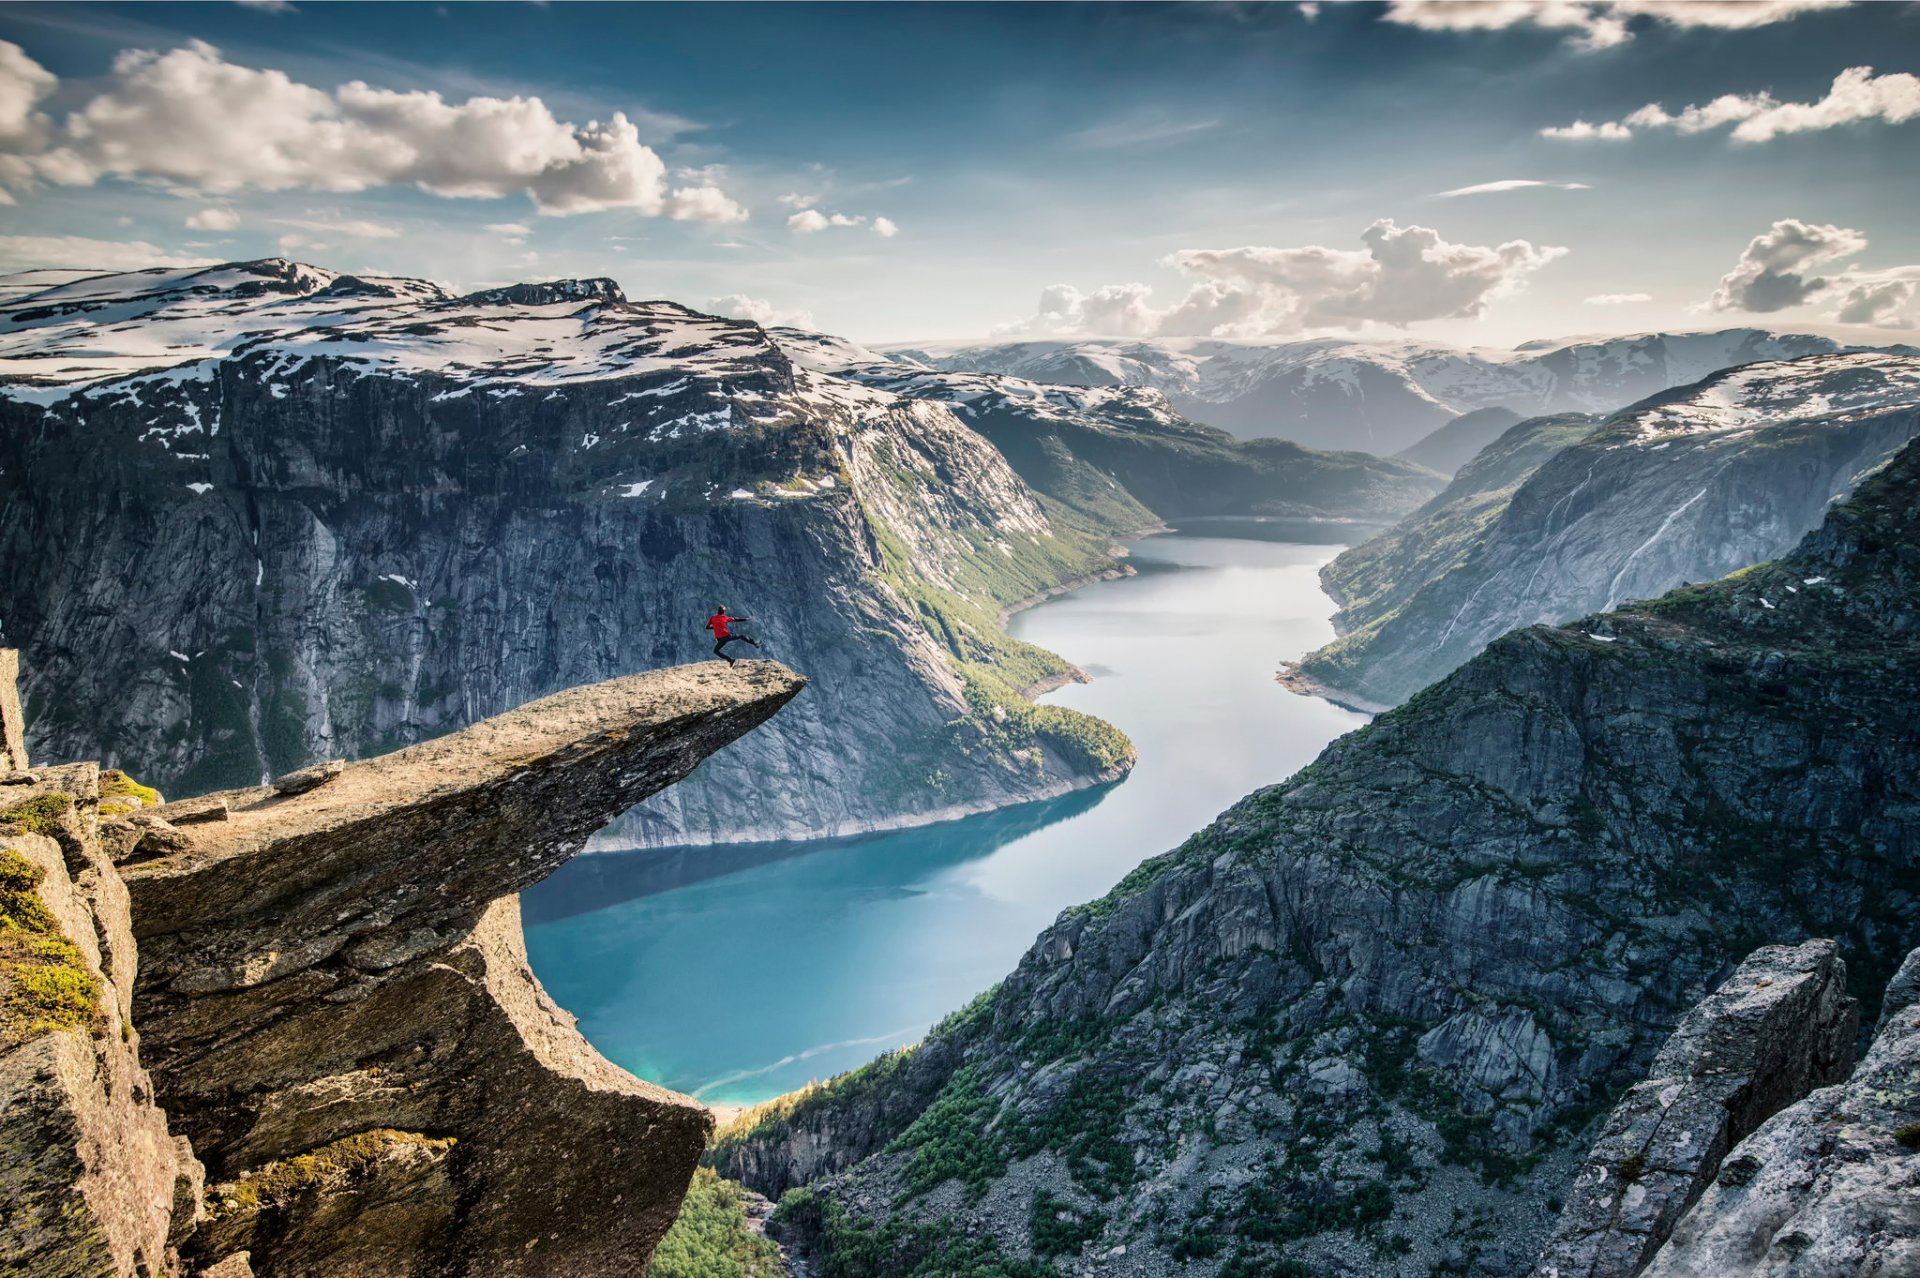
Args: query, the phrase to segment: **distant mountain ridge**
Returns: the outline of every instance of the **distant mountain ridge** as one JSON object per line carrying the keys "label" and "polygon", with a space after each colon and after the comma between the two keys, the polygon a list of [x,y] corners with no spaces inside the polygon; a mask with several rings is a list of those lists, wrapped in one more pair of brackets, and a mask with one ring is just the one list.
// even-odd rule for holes
{"label": "distant mountain ridge", "polygon": [[1265,342],[1196,338],[1044,340],[888,347],[887,354],[899,361],[954,371],[998,372],[1042,382],[1152,387],[1164,391],[1175,408],[1188,416],[1245,437],[1279,437],[1313,448],[1357,450],[1388,456],[1400,453],[1449,420],[1479,409],[1502,406],[1525,417],[1566,412],[1611,412],[1665,390],[1741,364],[1878,346],[1844,344],[1830,337],[1737,327],[1717,332],[1639,334],[1608,339],[1526,343],[1511,350],[1461,348],[1415,339],[1381,342],[1332,338]]}
{"label": "distant mountain ridge", "polygon": [[1353,453],[1310,450],[1283,440],[1244,441],[1181,415],[1161,390],[1142,386],[1085,386],[1038,382],[1005,374],[940,370],[902,364],[854,343],[801,330],[774,329],[771,336],[796,362],[817,372],[906,396],[950,404],[963,421],[994,443],[1030,485],[1099,521],[1128,526],[1143,512],[1152,522],[1229,515],[1285,519],[1358,519],[1369,522],[1412,509],[1441,487],[1436,476],[1418,462]]}

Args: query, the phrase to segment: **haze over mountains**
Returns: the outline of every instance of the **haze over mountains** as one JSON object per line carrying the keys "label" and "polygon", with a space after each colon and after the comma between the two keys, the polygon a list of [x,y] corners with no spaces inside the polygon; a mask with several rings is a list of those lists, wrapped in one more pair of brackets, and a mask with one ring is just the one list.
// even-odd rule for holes
{"label": "haze over mountains", "polygon": [[1276,436],[1321,449],[1355,449],[1385,456],[1401,453],[1449,420],[1480,409],[1503,407],[1525,417],[1564,412],[1610,412],[1664,390],[1739,364],[1857,348],[1828,337],[1755,328],[1733,328],[1715,332],[1655,333],[1568,342],[1529,342],[1510,350],[1466,349],[1415,339],[1381,342],[1336,338],[1260,342],[1191,338],[966,343],[888,348],[894,358],[949,370],[1005,373],[1044,382],[1155,387],[1186,415],[1245,437]]}

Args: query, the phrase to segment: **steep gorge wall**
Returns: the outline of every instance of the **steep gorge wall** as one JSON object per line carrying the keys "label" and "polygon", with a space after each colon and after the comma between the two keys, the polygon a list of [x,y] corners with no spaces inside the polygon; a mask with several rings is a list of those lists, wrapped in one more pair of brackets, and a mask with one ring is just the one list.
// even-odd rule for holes
{"label": "steep gorge wall", "polygon": [[[1910,710],[1920,693],[1920,444],[1910,444],[1783,561],[1559,628],[1536,627],[1504,637],[1458,672],[1333,746],[1291,781],[1251,795],[1177,850],[1143,864],[1104,899],[1065,913],[999,988],[920,1049],[938,1069],[901,1085],[934,1099],[862,1146],[877,1153],[813,1182],[790,1214],[830,1278],[873,1253],[892,1256],[901,1275],[931,1275],[945,1239],[987,1237],[1011,1267],[1058,1246],[1104,1275],[1161,1275],[1200,1261],[1256,1273],[1289,1263],[1336,1275],[1376,1275],[1387,1265],[1505,1278],[1530,1269],[1589,1140],[1587,1128],[1648,1065],[1670,1029],[1758,943],[1832,937],[1856,996],[1872,997],[1920,935],[1920,728]],[[869,1087],[853,1089],[842,1114],[829,1086],[794,1123],[781,1113],[731,1141],[724,1166],[778,1177],[833,1162],[792,1142],[891,1112]]]}
{"label": "steep gorge wall", "polygon": [[[177,793],[253,783],[317,757],[363,756],[433,736],[554,690],[706,655],[700,622],[718,602],[755,615],[769,651],[814,673],[820,694],[612,832],[613,842],[647,845],[848,833],[1054,794],[1116,775],[1128,755],[1110,729],[1092,754],[1056,733],[1015,740],[968,695],[955,647],[991,647],[996,607],[1110,565],[1102,538],[1060,534],[992,448],[931,404],[794,413],[794,371],[772,347],[747,356],[729,391],[785,419],[661,433],[628,426],[712,417],[712,398],[665,372],[579,385],[475,387],[457,377],[372,374],[345,357],[286,362],[267,353],[223,361],[192,376],[94,386],[46,405],[0,398],[0,549],[16,567],[4,594],[5,637],[29,649],[29,721],[38,753],[122,763]],[[987,639],[929,622],[930,604],[912,592],[944,579],[978,599]],[[1052,654],[1021,650],[1014,664],[1041,677],[1070,669]],[[887,545],[911,545],[911,562],[889,572]]]}

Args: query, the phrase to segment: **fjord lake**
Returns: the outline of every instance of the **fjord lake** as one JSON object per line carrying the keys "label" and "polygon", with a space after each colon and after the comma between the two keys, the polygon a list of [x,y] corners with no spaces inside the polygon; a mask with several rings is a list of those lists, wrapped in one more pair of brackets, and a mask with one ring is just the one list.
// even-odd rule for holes
{"label": "fjord lake", "polygon": [[1140,760],[1128,778],[1101,788],[925,828],[795,845],[605,852],[578,857],[523,897],[529,953],[537,976],[603,1054],[635,1074],[718,1106],[749,1105],[853,1067],[913,1040],[1008,973],[1060,910],[1099,897],[1142,860],[1171,849],[1249,791],[1283,780],[1366,717],[1279,686],[1275,668],[1331,639],[1333,607],[1316,574],[1344,546],[1177,533],[1128,542],[1134,576],[1086,585],[1012,617],[1011,633],[1068,657],[1093,678],[1049,693],[1045,699],[1108,719],[1133,738]]}

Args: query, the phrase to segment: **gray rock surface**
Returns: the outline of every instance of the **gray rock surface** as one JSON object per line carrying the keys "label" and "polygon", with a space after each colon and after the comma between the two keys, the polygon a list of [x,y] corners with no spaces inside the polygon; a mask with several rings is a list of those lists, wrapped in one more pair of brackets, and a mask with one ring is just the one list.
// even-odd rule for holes
{"label": "gray rock surface", "polygon": [[793,699],[805,681],[773,661],[697,664],[573,689],[389,756],[349,765],[329,784],[291,796],[266,787],[227,793],[229,820],[186,827],[187,846],[124,865],[141,962],[134,1009],[161,1104],[207,1165],[209,1217],[183,1245],[190,1259],[206,1265],[245,1250],[260,1275],[565,1275],[630,1274],[670,1225],[712,1122],[700,1105],[629,1076],[597,1055],[545,995],[527,965],[516,894],[563,863],[610,817],[680,778]]}
{"label": "gray rock surface", "polygon": [[1537,623],[1557,624],[1785,555],[1865,475],[1920,432],[1920,356],[1892,354],[1830,354],[1730,370],[1624,409],[1582,434],[1577,419],[1545,419],[1509,433],[1458,475],[1450,488],[1386,536],[1341,555],[1322,575],[1344,612],[1335,621],[1343,637],[1301,660],[1300,672],[1318,683],[1376,703],[1396,704],[1460,665],[1503,633]]}
{"label": "gray rock surface", "polygon": [[1892,984],[1869,1051],[1846,1082],[1819,1091],[1776,1115],[1734,1149],[1714,1181],[1645,1270],[1646,1278],[1907,1278],[1920,1272],[1920,1001],[1920,950],[1914,951]]}
{"label": "gray rock surface", "polygon": [[1920,935],[1920,577],[1920,444],[1911,444],[1780,562],[1567,626],[1512,633],[1444,681],[1336,743],[1290,781],[1249,796],[1175,851],[1141,865],[1106,898],[1063,914],[1000,987],[930,1036],[928,1074],[897,1070],[899,1094],[934,1098],[894,1109],[887,1080],[829,1085],[799,1122],[736,1135],[723,1166],[790,1176],[802,1160],[783,1141],[844,1129],[875,1153],[812,1184],[802,1220],[818,1254],[910,1254],[956,1237],[988,1239],[1008,1257],[1028,1253],[1032,1191],[1097,1205],[1104,1219],[1075,1255],[1101,1274],[1211,1273],[1293,1262],[1325,1276],[1444,1272],[1502,1278],[1530,1271],[1601,1117],[1646,1070],[1673,1027],[1763,939],[1833,938],[1858,990],[1878,991]]}
{"label": "gray rock surface", "polygon": [[30,766],[26,750],[24,716],[18,693],[19,653],[17,649],[0,648],[0,775],[26,770]]}
{"label": "gray rock surface", "polygon": [[1768,946],[1749,956],[1727,982],[1686,1014],[1656,1058],[1645,1081],[1635,1085],[1618,1104],[1568,1192],[1566,1207],[1534,1271],[1535,1278],[1636,1278],[1680,1217],[1716,1177],[1728,1151],[1774,1114],[1814,1089],[1842,1080],[1851,1069],[1858,1030],[1857,1004],[1845,993],[1846,973],[1834,942],[1814,939],[1796,947]]}

